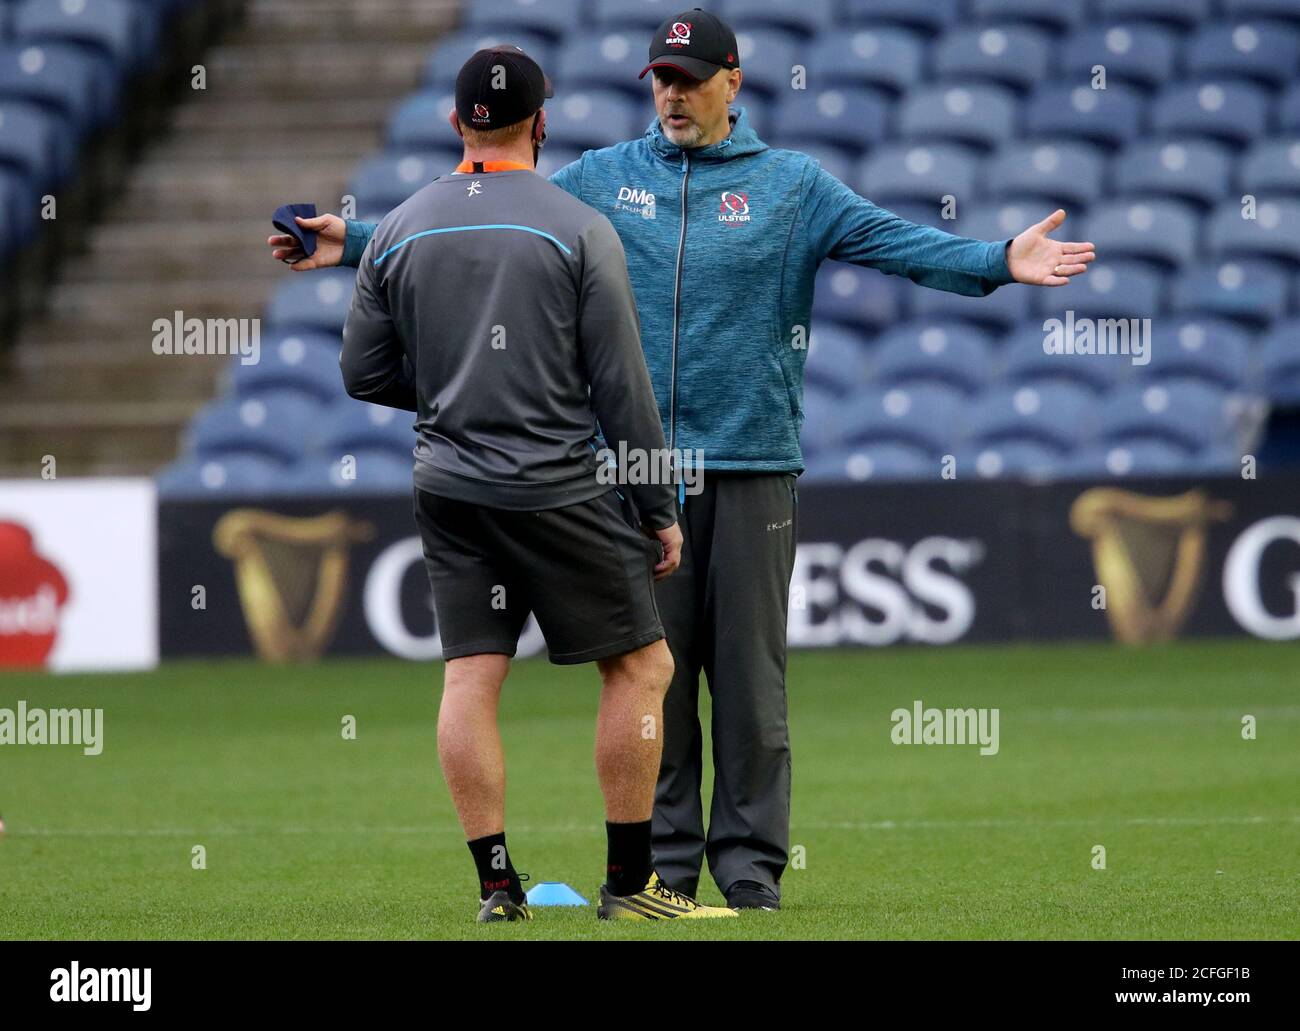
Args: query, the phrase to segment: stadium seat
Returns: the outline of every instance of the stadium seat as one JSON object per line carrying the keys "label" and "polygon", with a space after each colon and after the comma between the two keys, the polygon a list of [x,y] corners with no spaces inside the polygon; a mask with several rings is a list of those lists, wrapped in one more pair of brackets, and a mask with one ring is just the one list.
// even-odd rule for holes
{"label": "stadium seat", "polygon": [[1210,0],[1098,0],[1099,13],[1106,18],[1127,18],[1169,22],[1181,27],[1190,27],[1208,18],[1211,7]]}
{"label": "stadium seat", "polygon": [[821,29],[835,24],[838,4],[830,0],[798,0],[797,4],[786,0],[726,0],[723,13],[728,22],[739,32],[742,28],[773,28],[807,37],[812,36]]}
{"label": "stadium seat", "polygon": [[774,99],[785,95],[790,91],[794,65],[807,67],[812,48],[811,44],[781,31],[771,29],[741,30],[736,33],[745,89],[763,94]]}
{"label": "stadium seat", "polygon": [[994,364],[989,332],[959,321],[909,323],[890,329],[877,340],[873,349],[871,363],[875,385],[882,387],[934,384],[958,390],[969,396],[978,392],[988,383]]}
{"label": "stadium seat", "polygon": [[1050,383],[995,388],[977,398],[965,412],[960,427],[960,438],[966,447],[977,448],[1023,442],[1033,443],[1063,454],[1087,439],[1095,429],[1096,399],[1090,391],[1072,384]]}
{"label": "stadium seat", "polygon": [[362,450],[343,456],[312,455],[302,458],[283,477],[281,489],[287,493],[324,494],[408,494],[411,489],[413,461],[382,450]]}
{"label": "stadium seat", "polygon": [[261,341],[260,361],[254,364],[244,364],[237,359],[232,360],[229,369],[230,385],[236,395],[246,397],[287,389],[315,397],[325,404],[345,395],[339,364],[340,339],[325,334],[277,331],[269,334]]}
{"label": "stadium seat", "polygon": [[1208,206],[1223,198],[1230,189],[1231,158],[1229,148],[1223,144],[1209,140],[1190,138],[1161,142],[1142,142],[1131,144],[1115,157],[1113,168],[1113,189],[1119,194],[1150,196],[1169,194]]}
{"label": "stadium seat", "polygon": [[1184,51],[1184,68],[1188,76],[1201,77],[1221,76],[1256,80],[1269,87],[1276,88],[1293,80],[1300,69],[1300,31],[1281,24],[1262,22],[1231,22],[1201,25],[1187,44]]}
{"label": "stadium seat", "polygon": [[107,110],[96,98],[97,84],[93,62],[69,46],[0,44],[0,100],[16,99],[38,104],[61,115],[83,136],[103,122]]}
{"label": "stadium seat", "polygon": [[1008,26],[967,26],[952,29],[934,43],[931,53],[931,66],[936,79],[965,83],[977,80],[988,80],[1020,90],[1028,89],[1047,74],[1051,52],[1051,37],[1044,31],[1031,28]]}
{"label": "stadium seat", "polygon": [[1278,127],[1285,132],[1300,132],[1300,81],[1285,91],[1279,103],[1278,110]]}
{"label": "stadium seat", "polygon": [[558,95],[546,105],[549,145],[582,149],[600,148],[640,136],[650,115],[644,118],[639,105],[618,91],[605,90],[601,91],[579,91]]}
{"label": "stadium seat", "polygon": [[1141,126],[1142,98],[1133,88],[1120,84],[1108,85],[1105,90],[1095,90],[1086,85],[1052,84],[1038,87],[1026,103],[1025,126],[1028,133],[1049,138],[1074,137],[1110,146],[1117,146],[1135,138]]}
{"label": "stadium seat", "polygon": [[1184,316],[1156,319],[1151,346],[1151,361],[1141,371],[1142,379],[1147,382],[1173,378],[1201,381],[1218,389],[1238,389],[1248,377],[1251,359],[1250,335],[1234,322],[1210,317]]}
{"label": "stadium seat", "polygon": [[[683,5],[677,0],[602,0],[593,6],[593,13],[602,28],[628,29],[644,33],[654,30],[669,17],[680,12]],[[645,36],[639,49],[644,55],[649,36]]]}
{"label": "stadium seat", "polygon": [[322,406],[315,398],[295,391],[282,390],[248,398],[231,398],[214,402],[203,409],[191,425],[187,442],[189,451],[200,458],[249,454],[280,462],[293,462],[305,450],[318,430]]}
{"label": "stadium seat", "polygon": [[[737,103],[731,106],[729,111],[736,116],[743,110],[751,126],[758,135],[765,140],[769,137],[773,118],[773,101],[757,93],[742,94]],[[655,115],[648,96],[642,100],[647,122]]]}
{"label": "stadium seat", "polygon": [[782,144],[802,149],[801,145],[808,142],[851,149],[855,153],[885,138],[891,104],[877,91],[861,88],[837,89],[795,91],[777,106],[773,122],[773,138],[781,140]]}
{"label": "stadium seat", "polygon": [[1029,288],[1019,284],[1009,284],[1001,287],[991,294],[981,298],[928,289],[910,292],[913,317],[918,319],[947,320],[954,319],[967,321],[1000,333],[1028,317],[1031,293]]}
{"label": "stadium seat", "polygon": [[928,455],[940,456],[951,446],[958,413],[963,407],[964,397],[959,391],[932,385],[905,388],[897,387],[864,392],[854,403],[846,419],[844,438],[849,445],[894,444],[916,448]]}
{"label": "stadium seat", "polygon": [[39,196],[32,184],[25,176],[0,164],[0,212],[6,249],[11,251],[25,244],[32,238],[37,224],[39,201]]}
{"label": "stadium seat", "polygon": [[1190,134],[1209,136],[1237,145],[1249,142],[1263,134],[1267,126],[1268,94],[1263,88],[1250,83],[1224,80],[1200,83],[1186,82],[1167,86],[1153,102],[1151,110],[1151,128],[1157,133],[1168,136]]}
{"label": "stadium seat", "polygon": [[1083,239],[1091,241],[1108,260],[1136,258],[1159,262],[1173,268],[1194,259],[1199,240],[1200,218],[1194,209],[1184,202],[1172,200],[1112,200],[1096,204],[1091,208],[1083,226],[1077,229]]}
{"label": "stadium seat", "polygon": [[276,289],[268,308],[267,323],[275,329],[316,330],[332,334],[341,334],[354,289],[355,269],[321,269],[310,276],[293,276]]}
{"label": "stadium seat", "polygon": [[891,202],[902,201],[926,202],[938,206],[944,196],[964,198],[973,195],[977,169],[977,159],[970,149],[949,143],[913,144],[887,144],[871,152],[860,168],[856,185],[857,192],[877,203],[888,206]]}
{"label": "stadium seat", "polygon": [[978,446],[957,448],[955,469],[957,480],[973,477],[985,480],[1012,478],[1045,479],[1053,477],[1059,472],[1066,458],[1060,449],[1032,439],[1010,439]]}
{"label": "stadium seat", "polygon": [[281,486],[286,466],[280,461],[254,454],[232,454],[206,458],[190,456],[179,459],[161,471],[156,478],[159,495],[166,499],[193,499],[207,496],[258,495],[269,493]]}
{"label": "stadium seat", "polygon": [[345,397],[335,401],[324,415],[324,429],[317,449],[323,454],[339,454],[358,450],[384,450],[409,459],[416,440],[416,434],[413,427],[416,414]]}
{"label": "stadium seat", "polygon": [[1133,366],[1126,356],[1073,353],[1049,353],[1045,345],[1047,334],[1040,322],[1030,322],[1019,326],[1004,338],[999,349],[1001,382],[1009,387],[1063,384],[1084,388],[1098,395],[1112,389],[1129,375]]}
{"label": "stadium seat", "polygon": [[1130,444],[1138,440],[1155,440],[1181,448],[1189,455],[1215,444],[1222,445],[1230,441],[1236,429],[1236,418],[1227,392],[1193,380],[1170,380],[1157,384],[1137,384],[1119,389],[1104,400],[1099,415],[1099,442],[1122,442]]}
{"label": "stadium seat", "polygon": [[1282,137],[1259,141],[1242,158],[1237,171],[1237,188],[1240,193],[1263,194],[1300,194],[1300,136],[1288,138]]}
{"label": "stadium seat", "polygon": [[829,30],[817,38],[810,54],[808,69],[810,87],[833,86],[871,86],[889,89],[897,95],[921,80],[926,44],[918,34],[905,28],[885,26],[855,29],[851,31]]}
{"label": "stadium seat", "polygon": [[882,443],[850,448],[842,448],[824,452],[809,461],[800,482],[851,482],[913,480],[937,478],[941,470],[941,455],[903,444]]}
{"label": "stadium seat", "polygon": [[[646,33],[623,29],[593,33],[576,38],[562,47],[555,61],[554,80],[564,83],[564,91],[613,89],[629,93],[639,100],[647,99],[649,79],[639,81],[638,76],[647,61]],[[563,94],[557,92],[557,99],[563,99]]]}
{"label": "stadium seat", "polygon": [[1083,22],[1088,13],[1085,0],[1055,0],[1050,4],[1044,4],[1037,0],[971,0],[970,9],[972,16],[980,21],[1019,22],[1035,23],[1054,31],[1066,30]]}
{"label": "stadium seat", "polygon": [[1048,290],[1037,290],[1035,297],[1035,312],[1043,318],[1062,318],[1065,311],[1072,309],[1077,317],[1132,319],[1151,317],[1159,313],[1165,292],[1163,276],[1145,263],[1131,260],[1097,258],[1086,274],[1075,278],[1069,284]]}
{"label": "stadium seat", "polygon": [[1209,220],[1206,241],[1210,254],[1224,257],[1271,258],[1300,262],[1300,199],[1258,200],[1254,219],[1243,218],[1243,206],[1235,200],[1226,201],[1215,210]]}
{"label": "stadium seat", "polygon": [[583,150],[575,147],[552,147],[548,145],[539,154],[537,165],[537,173],[548,178],[569,164],[581,158]]}
{"label": "stadium seat", "polygon": [[1119,478],[1175,476],[1192,475],[1197,472],[1197,453],[1159,440],[1137,438],[1131,441],[1114,442],[1082,448],[1066,459],[1062,471],[1065,475],[1083,478]]}
{"label": "stadium seat", "polygon": [[462,144],[449,124],[448,115],[455,105],[454,94],[433,90],[426,90],[408,96],[389,119],[387,130],[387,146],[390,151],[425,153],[444,150],[460,155],[462,151]]}
{"label": "stadium seat", "polygon": [[454,171],[457,154],[452,150],[401,153],[387,153],[366,159],[354,174],[348,185],[347,192],[356,198],[358,209],[386,212],[396,207],[436,178]]}
{"label": "stadium seat", "polygon": [[1249,17],[1253,16],[1280,19],[1288,19],[1294,22],[1300,22],[1300,5],[1294,0],[1221,0],[1225,13],[1231,17]]}
{"label": "stadium seat", "polygon": [[815,285],[814,318],[862,328],[877,328],[898,321],[899,303],[896,281],[874,270],[835,261],[826,261],[819,269]]}
{"label": "stadium seat", "polygon": [[532,32],[557,40],[565,37],[587,23],[584,0],[547,0],[543,3],[536,0],[475,0],[464,7],[464,26],[476,30],[487,29],[505,33]]}
{"label": "stadium seat", "polygon": [[825,393],[842,398],[850,398],[868,382],[870,368],[865,347],[856,332],[832,323],[813,325],[808,341],[808,352],[804,372],[805,380]]}
{"label": "stadium seat", "polygon": [[991,147],[1011,138],[1015,132],[1017,121],[1017,102],[1013,92],[1003,87],[988,85],[930,85],[911,90],[900,102],[898,114],[898,132],[910,141],[943,140],[984,147]]}
{"label": "stadium seat", "polygon": [[550,77],[553,61],[553,44],[546,36],[525,31],[494,30],[472,27],[442,38],[425,64],[422,79],[425,88],[439,92],[453,93],[458,72],[468,58],[479,50],[498,45],[508,44],[518,46],[535,59]]}
{"label": "stadium seat", "polygon": [[843,10],[845,19],[851,24],[900,24],[920,29],[932,34],[938,33],[959,20],[960,12],[959,0],[932,0],[919,4],[912,0],[845,0]]}
{"label": "stadium seat", "polygon": [[[964,236],[986,240],[1009,239],[1041,220],[1058,208],[1071,206],[1063,197],[1011,197],[1000,201],[957,204],[957,220],[951,224],[951,231]],[[1060,232],[1068,234],[1066,238],[1073,238],[1074,221],[1068,220]]]}
{"label": "stadium seat", "polygon": [[1288,275],[1271,262],[1228,260],[1209,262],[1183,268],[1174,278],[1172,310],[1179,313],[1197,312],[1261,323],[1278,318],[1286,311],[1289,290]]}
{"label": "stadium seat", "polygon": [[1300,317],[1276,322],[1259,340],[1256,370],[1253,377],[1256,392],[1279,404],[1292,407],[1300,406]]}
{"label": "stadium seat", "polygon": [[1095,67],[1104,67],[1107,85],[1127,82],[1148,89],[1156,87],[1171,79],[1174,73],[1177,51],[1177,34],[1170,29],[1150,24],[1125,24],[1082,28],[1070,35],[1061,45],[1060,72],[1074,81],[1091,83]]}
{"label": "stadium seat", "polygon": [[57,118],[36,104],[17,100],[0,100],[0,164],[9,166],[36,190],[44,191],[58,185],[70,173],[74,152],[75,142]]}
{"label": "stadium seat", "polygon": [[985,164],[981,177],[984,197],[1040,196],[1074,205],[1085,206],[1096,201],[1102,192],[1105,163],[1102,151],[1094,145],[1078,141],[1054,142],[1015,141],[1004,145]]}
{"label": "stadium seat", "polygon": [[800,436],[801,449],[806,457],[827,453],[842,446],[848,406],[836,395],[823,390],[814,383],[808,383],[804,391],[803,400],[803,418]]}
{"label": "stadium seat", "polygon": [[25,43],[68,42],[92,49],[107,56],[124,75],[138,71],[151,45],[151,30],[137,7],[125,0],[26,0],[14,10],[11,32],[14,40]]}

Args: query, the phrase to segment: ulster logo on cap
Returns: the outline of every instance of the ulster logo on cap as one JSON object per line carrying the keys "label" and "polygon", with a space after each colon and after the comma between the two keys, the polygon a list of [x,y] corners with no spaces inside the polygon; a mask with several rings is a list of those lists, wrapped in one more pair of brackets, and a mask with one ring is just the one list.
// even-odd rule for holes
{"label": "ulster logo on cap", "polygon": [[475,120],[485,121],[489,120],[490,117],[488,108],[482,104],[476,104],[474,107],[474,114]]}
{"label": "ulster logo on cap", "polygon": [[676,22],[671,26],[670,35],[666,38],[665,43],[671,46],[686,46],[690,44],[691,31],[692,27],[690,23],[680,22]]}

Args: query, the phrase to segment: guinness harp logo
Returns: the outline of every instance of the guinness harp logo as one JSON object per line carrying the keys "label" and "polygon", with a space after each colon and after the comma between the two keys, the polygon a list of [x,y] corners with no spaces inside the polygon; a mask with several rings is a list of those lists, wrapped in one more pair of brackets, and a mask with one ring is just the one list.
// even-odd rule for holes
{"label": "guinness harp logo", "polygon": [[1106,613],[1116,640],[1136,644],[1168,641],[1176,636],[1191,611],[1198,592],[1209,522],[1225,520],[1232,512],[1228,502],[1212,500],[1200,489],[1169,498],[1146,497],[1115,488],[1095,488],[1082,493],[1071,507],[1070,524],[1076,534],[1091,540],[1095,572],[1106,593]]}
{"label": "guinness harp logo", "polygon": [[213,542],[218,552],[234,561],[236,582],[245,619],[260,657],[278,662],[315,659],[328,646],[338,623],[346,588],[350,544],[371,538],[374,527],[336,512],[309,518],[295,518],[253,509],[236,509],[224,515],[214,527]]}

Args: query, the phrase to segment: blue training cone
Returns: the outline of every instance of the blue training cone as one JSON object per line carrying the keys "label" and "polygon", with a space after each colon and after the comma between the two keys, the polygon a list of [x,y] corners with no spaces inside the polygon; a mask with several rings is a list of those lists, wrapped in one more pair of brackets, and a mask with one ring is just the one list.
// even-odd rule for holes
{"label": "blue training cone", "polygon": [[589,905],[588,901],[566,884],[561,882],[540,882],[526,893],[529,905],[536,906],[584,906]]}

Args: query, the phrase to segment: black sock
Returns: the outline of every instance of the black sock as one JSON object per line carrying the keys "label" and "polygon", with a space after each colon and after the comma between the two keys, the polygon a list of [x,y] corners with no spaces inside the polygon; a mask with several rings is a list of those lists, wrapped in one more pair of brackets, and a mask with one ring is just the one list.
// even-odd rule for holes
{"label": "black sock", "polygon": [[627,823],[616,823],[606,822],[608,840],[607,865],[607,883],[612,894],[622,896],[632,895],[644,889],[648,882],[653,868],[651,846],[651,821],[647,820],[643,822]]}
{"label": "black sock", "polygon": [[514,868],[506,848],[504,832],[472,840],[467,842],[476,866],[480,885],[480,899],[486,899],[497,890],[507,890],[512,901],[520,904],[525,898],[519,877]]}

